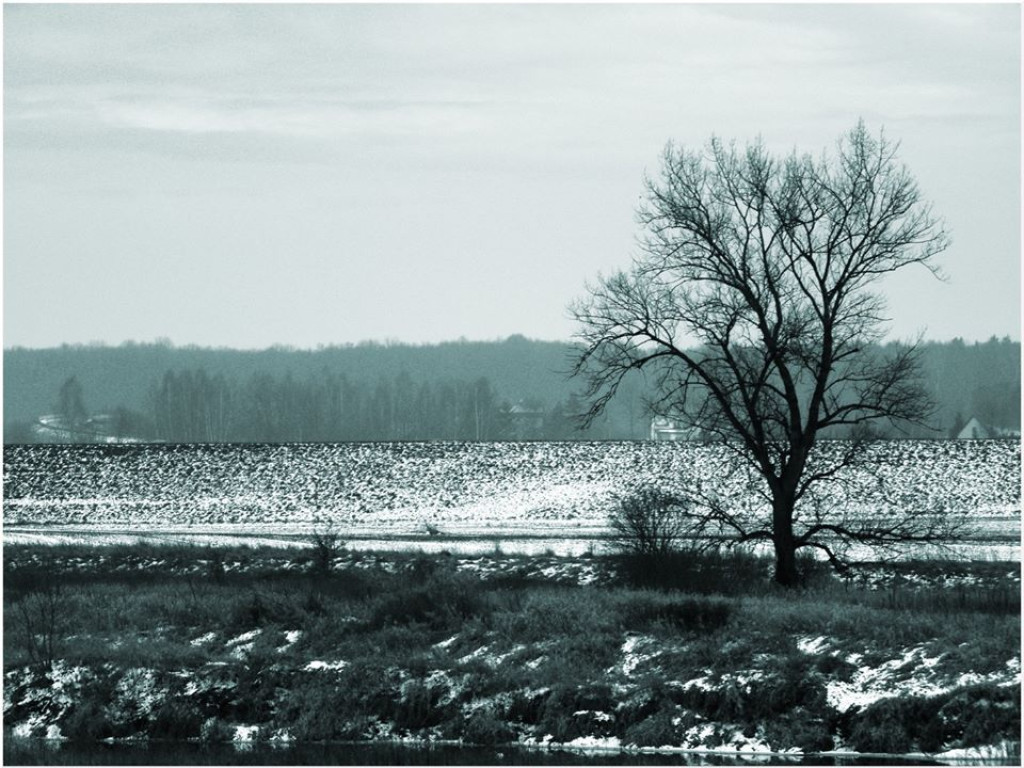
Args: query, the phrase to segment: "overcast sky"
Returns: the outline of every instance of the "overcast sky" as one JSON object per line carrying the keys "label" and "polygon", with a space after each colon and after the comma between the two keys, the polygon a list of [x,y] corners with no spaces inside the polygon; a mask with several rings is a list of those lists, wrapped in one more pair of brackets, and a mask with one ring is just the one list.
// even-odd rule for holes
{"label": "overcast sky", "polygon": [[627,266],[637,246],[634,213],[645,172],[655,172],[664,143],[703,144],[712,134],[745,141],[760,134],[773,149],[820,152],[860,118],[903,142],[901,154],[954,237],[941,261],[949,282],[938,282],[923,270],[898,276],[887,284],[893,338],[1020,337],[1020,8],[1010,5],[677,5],[633,6],[315,5],[310,6],[4,5],[4,347],[170,338],[174,343],[244,347],[299,346],[390,339],[411,342],[497,338],[516,333],[539,339],[569,339],[574,329],[565,307],[598,272]]}

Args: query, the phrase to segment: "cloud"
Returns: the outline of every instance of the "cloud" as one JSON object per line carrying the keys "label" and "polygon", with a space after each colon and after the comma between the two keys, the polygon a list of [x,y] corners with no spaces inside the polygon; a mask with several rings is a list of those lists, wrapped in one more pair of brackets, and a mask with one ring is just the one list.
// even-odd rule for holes
{"label": "cloud", "polygon": [[[106,129],[193,135],[229,134],[312,140],[466,139],[513,147],[532,137],[541,146],[569,146],[580,141],[614,147],[624,134],[639,142],[661,144],[670,136],[705,138],[710,132],[787,131],[798,144],[818,140],[798,132],[827,113],[846,113],[843,124],[870,110],[887,116],[991,113],[994,109],[1019,110],[996,90],[983,47],[992,30],[970,11],[836,6],[341,6],[189,6],[35,7],[7,13],[7,124],[38,132]],[[971,54],[967,67],[959,56],[944,55],[944,45]],[[814,130],[835,133],[832,124]],[[951,57],[960,69],[948,72]]]}
{"label": "cloud", "polygon": [[237,99],[202,99],[173,101],[151,100],[115,101],[97,105],[96,109],[99,119],[113,127],[139,128],[143,130],[194,133],[257,133],[299,138],[320,138],[349,135],[379,136],[398,135],[402,136],[449,135],[479,130],[480,118],[473,108],[462,104],[398,104],[297,103],[292,100],[257,99],[249,102]]}

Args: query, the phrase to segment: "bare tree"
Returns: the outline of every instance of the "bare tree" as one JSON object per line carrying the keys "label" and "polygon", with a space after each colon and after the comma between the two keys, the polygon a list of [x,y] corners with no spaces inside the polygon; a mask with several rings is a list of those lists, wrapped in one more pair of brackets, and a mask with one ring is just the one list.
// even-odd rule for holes
{"label": "bare tree", "polygon": [[[918,346],[879,347],[885,323],[883,299],[873,290],[883,276],[917,264],[935,272],[933,257],[948,246],[948,237],[910,174],[897,160],[897,146],[883,135],[873,136],[861,122],[838,141],[836,155],[774,157],[760,141],[741,149],[713,138],[702,152],[667,146],[659,178],[648,179],[638,218],[646,232],[631,271],[616,273],[589,287],[589,296],[572,307],[582,343],[573,371],[588,381],[589,419],[599,415],[629,373],[642,370],[653,382],[652,412],[688,421],[736,452],[756,478],[765,503],[760,514],[740,514],[709,494],[688,511],[695,529],[728,532],[738,541],[769,541],[775,546],[775,581],[788,586],[798,582],[796,551],[815,546],[840,565],[849,542],[877,545],[937,540],[947,532],[934,516],[910,513],[899,521],[861,521],[826,514],[813,491],[843,480],[844,470],[857,464],[874,425],[921,423],[932,406],[918,379]],[[819,437],[842,430],[853,438],[837,450],[817,450]]]}

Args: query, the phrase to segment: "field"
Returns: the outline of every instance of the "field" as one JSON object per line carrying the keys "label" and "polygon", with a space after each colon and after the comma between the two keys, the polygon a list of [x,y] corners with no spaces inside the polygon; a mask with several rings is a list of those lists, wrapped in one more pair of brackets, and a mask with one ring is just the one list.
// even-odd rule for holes
{"label": "field", "polygon": [[[240,536],[253,543],[288,543],[327,522],[353,546],[377,548],[408,544],[460,551],[488,550],[498,542],[506,551],[579,553],[599,548],[616,495],[643,483],[683,491],[712,487],[735,507],[757,512],[757,497],[750,492],[751,479],[720,444],[619,443],[420,443],[253,446],[8,446],[4,459],[4,521],[6,542],[97,540],[127,542],[144,535],[168,541],[227,541]],[[830,490],[829,502],[837,511],[883,516],[906,509],[967,516],[975,529],[967,546],[983,543],[989,556],[1019,558],[1020,446],[1016,441],[887,441],[873,446],[868,469],[849,475],[847,486]],[[842,450],[842,444],[824,444],[823,451]]]}

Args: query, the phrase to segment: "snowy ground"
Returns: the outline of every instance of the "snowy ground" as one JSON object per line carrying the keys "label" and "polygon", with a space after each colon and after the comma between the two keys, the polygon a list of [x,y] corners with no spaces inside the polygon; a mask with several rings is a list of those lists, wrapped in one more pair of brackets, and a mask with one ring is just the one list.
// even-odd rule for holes
{"label": "snowy ground", "polygon": [[[434,443],[261,446],[9,446],[4,455],[4,542],[9,543],[127,543],[144,542],[289,545],[328,524],[355,549],[415,549],[477,554],[499,547],[506,552],[578,555],[602,549],[608,515],[619,495],[640,484],[654,484],[671,489],[714,488],[741,514],[759,513],[747,476],[736,470],[734,459],[717,444],[624,443]],[[889,441],[873,448],[871,470],[851,474],[848,488],[828,499],[836,514],[877,515],[898,514],[908,509],[969,516],[974,531],[954,554],[992,559],[1020,559],[1020,445],[1014,441]],[[825,451],[842,447],[825,443]]]}
{"label": "snowy ground", "polygon": [[[617,494],[646,483],[683,491],[698,486],[715,490],[738,511],[755,511],[760,503],[749,491],[750,476],[738,470],[734,456],[717,444],[623,443],[433,443],[269,446],[12,446],[4,454],[4,521],[6,525],[50,524],[196,526],[239,524],[275,527],[306,525],[330,520],[354,535],[383,530],[393,534],[424,533],[427,523],[448,533],[475,532],[493,524],[510,531],[561,531],[601,528]],[[963,513],[979,519],[1013,520],[1020,517],[1020,445],[1014,441],[890,441],[874,447],[869,468],[848,474],[848,491],[836,490],[828,502],[838,509],[878,516],[904,510]],[[824,451],[840,450],[841,444],[824,444]]]}

